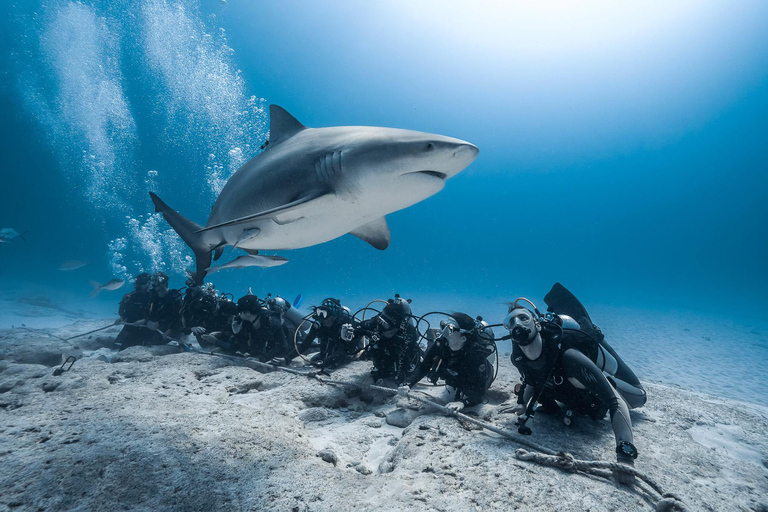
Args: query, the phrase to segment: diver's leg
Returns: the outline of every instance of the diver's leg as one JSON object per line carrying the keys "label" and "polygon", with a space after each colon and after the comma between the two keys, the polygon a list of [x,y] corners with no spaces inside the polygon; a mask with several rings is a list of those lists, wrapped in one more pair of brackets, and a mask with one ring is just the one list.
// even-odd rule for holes
{"label": "diver's leg", "polygon": [[602,338],[598,351],[597,366],[610,376],[614,383],[616,388],[624,399],[630,408],[634,409],[642,406],[646,403],[647,399],[646,393],[637,377],[629,367],[620,357],[614,349]]}

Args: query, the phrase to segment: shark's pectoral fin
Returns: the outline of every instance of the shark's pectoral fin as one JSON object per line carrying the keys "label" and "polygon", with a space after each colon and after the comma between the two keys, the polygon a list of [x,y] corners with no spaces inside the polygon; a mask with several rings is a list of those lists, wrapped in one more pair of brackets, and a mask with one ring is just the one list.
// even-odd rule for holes
{"label": "shark's pectoral fin", "polygon": [[390,243],[391,239],[390,231],[385,217],[382,217],[361,226],[349,233],[368,243],[377,249],[382,250],[386,249]]}
{"label": "shark's pectoral fin", "polygon": [[239,248],[241,249],[250,255],[258,255],[259,251],[258,249],[251,249]]}
{"label": "shark's pectoral fin", "polygon": [[290,214],[296,214],[296,219],[302,215],[295,211],[304,207],[309,203],[322,197],[329,194],[324,190],[311,193],[286,204],[253,214],[210,226],[208,226],[196,232],[197,233],[208,231],[232,225],[279,217],[277,216],[286,217]]}

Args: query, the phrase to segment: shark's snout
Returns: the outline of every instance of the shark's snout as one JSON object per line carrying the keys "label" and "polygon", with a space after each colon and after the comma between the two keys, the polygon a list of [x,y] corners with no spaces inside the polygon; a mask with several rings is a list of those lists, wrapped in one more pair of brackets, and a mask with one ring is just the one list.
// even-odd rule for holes
{"label": "shark's snout", "polygon": [[469,158],[471,163],[476,157],[479,153],[479,149],[472,144],[466,143],[458,146],[454,151],[454,157],[461,158]]}

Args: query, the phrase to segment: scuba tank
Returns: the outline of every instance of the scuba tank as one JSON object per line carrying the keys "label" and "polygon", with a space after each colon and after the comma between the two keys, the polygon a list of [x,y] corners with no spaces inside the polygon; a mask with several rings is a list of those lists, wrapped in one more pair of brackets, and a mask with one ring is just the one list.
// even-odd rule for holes
{"label": "scuba tank", "polygon": [[477,338],[480,344],[484,346],[487,350],[486,360],[490,366],[491,370],[489,374],[489,381],[487,385],[488,388],[496,378],[498,371],[498,349],[495,340],[495,335],[489,323],[484,320],[481,316],[477,316],[475,320],[475,327],[477,334]]}

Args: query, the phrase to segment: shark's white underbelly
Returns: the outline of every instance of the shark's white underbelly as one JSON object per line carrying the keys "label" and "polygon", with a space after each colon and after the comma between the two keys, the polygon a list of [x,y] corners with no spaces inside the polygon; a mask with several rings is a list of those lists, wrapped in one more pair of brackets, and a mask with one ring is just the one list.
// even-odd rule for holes
{"label": "shark's white underbelly", "polygon": [[392,211],[380,205],[376,207],[361,207],[358,201],[350,203],[334,198],[312,208],[308,208],[292,216],[280,217],[259,221],[251,224],[234,227],[227,232],[227,243],[233,245],[242,234],[244,229],[259,228],[258,234],[239,243],[238,248],[264,250],[300,249],[332,240]]}

